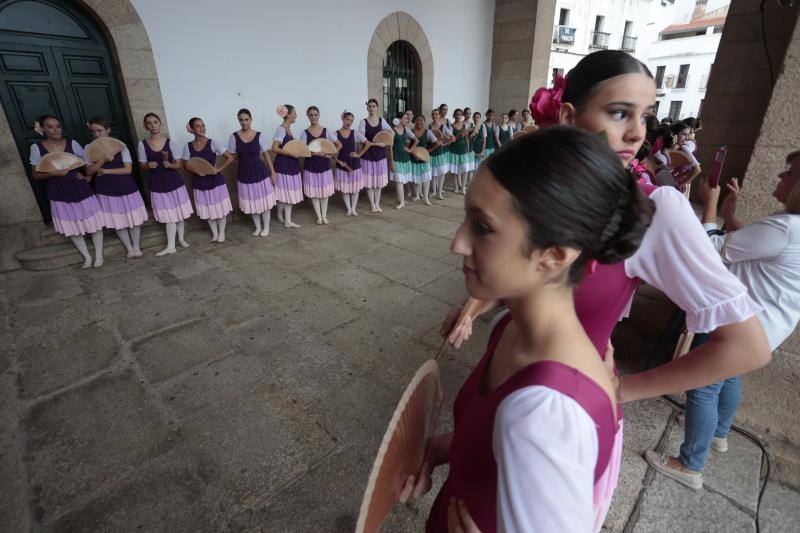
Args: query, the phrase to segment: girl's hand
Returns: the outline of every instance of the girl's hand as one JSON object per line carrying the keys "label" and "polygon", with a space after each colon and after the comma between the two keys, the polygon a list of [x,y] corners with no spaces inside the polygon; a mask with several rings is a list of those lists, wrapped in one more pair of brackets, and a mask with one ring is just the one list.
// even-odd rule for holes
{"label": "girl's hand", "polygon": [[91,177],[89,176],[87,176],[81,173],[77,173],[76,176],[77,179],[82,180],[87,182],[91,181]]}
{"label": "girl's hand", "polygon": [[452,308],[443,322],[439,333],[444,337],[457,349],[465,342],[469,339],[472,334],[472,318],[466,317],[464,323],[459,326],[456,325],[457,321],[461,314],[463,306]]}
{"label": "girl's hand", "polygon": [[472,519],[468,511],[464,500],[460,499],[451,498],[448,507],[448,533],[480,533],[480,530]]}
{"label": "girl's hand", "polygon": [[350,157],[355,158],[360,158],[359,153],[357,152],[351,152],[350,155]]}
{"label": "girl's hand", "polygon": [[96,172],[97,177],[98,176],[102,176],[106,174],[106,173],[105,169],[101,168],[98,168]]}
{"label": "girl's hand", "polygon": [[431,470],[429,460],[426,460],[423,464],[419,473],[416,477],[412,475],[408,477],[405,484],[398,497],[399,503],[405,503],[411,499],[415,500],[419,498],[430,490],[432,485],[431,478]]}
{"label": "girl's hand", "polygon": [[215,167],[214,168],[214,174],[218,174],[222,172],[222,169]]}
{"label": "girl's hand", "polygon": [[159,163],[150,161],[150,162],[147,163],[148,168],[151,169],[156,169],[158,166],[158,164]]}
{"label": "girl's hand", "polygon": [[725,219],[732,218],[735,214],[737,207],[738,198],[740,194],[740,189],[738,183],[738,179],[734,178],[725,186],[728,191],[728,195],[724,199],[720,208],[720,212]]}
{"label": "girl's hand", "polygon": [[392,161],[391,166],[391,170],[394,172],[396,172],[396,166],[394,161]]}

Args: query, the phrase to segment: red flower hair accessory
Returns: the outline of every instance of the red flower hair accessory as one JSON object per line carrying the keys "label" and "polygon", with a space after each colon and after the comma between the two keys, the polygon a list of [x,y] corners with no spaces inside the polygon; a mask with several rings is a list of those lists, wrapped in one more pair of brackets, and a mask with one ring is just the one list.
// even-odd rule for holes
{"label": "red flower hair accessory", "polygon": [[536,124],[540,127],[555,125],[560,122],[560,110],[563,104],[563,96],[566,85],[566,77],[559,75],[554,79],[554,84],[552,88],[540,87],[534,94],[529,105],[530,112]]}
{"label": "red flower hair accessory", "polygon": [[288,108],[284,105],[280,105],[276,107],[276,112],[281,119],[285,118],[288,114]]}

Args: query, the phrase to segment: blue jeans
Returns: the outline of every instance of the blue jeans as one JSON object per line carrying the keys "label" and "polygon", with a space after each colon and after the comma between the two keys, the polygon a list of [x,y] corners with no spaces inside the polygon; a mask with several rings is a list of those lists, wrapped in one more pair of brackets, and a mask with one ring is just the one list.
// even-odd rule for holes
{"label": "blue jeans", "polygon": [[[740,402],[740,378],[737,376],[696,389],[687,392],[685,419],[685,434],[684,441],[680,449],[680,459],[685,468],[695,471],[702,472],[710,448],[712,437],[727,438]],[[708,340],[708,334],[697,334],[691,348],[698,346]]]}

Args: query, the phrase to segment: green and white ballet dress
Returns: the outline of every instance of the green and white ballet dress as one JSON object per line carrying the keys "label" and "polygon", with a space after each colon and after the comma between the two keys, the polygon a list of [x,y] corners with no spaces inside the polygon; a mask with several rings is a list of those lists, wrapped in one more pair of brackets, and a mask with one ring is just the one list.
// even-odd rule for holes
{"label": "green and white ballet dress", "polygon": [[392,147],[392,156],[393,164],[390,168],[389,177],[391,181],[405,184],[413,181],[412,170],[411,157],[406,148],[410,143],[413,137],[413,133],[407,128],[403,128],[403,132],[399,133],[394,128],[394,139]]}
{"label": "green and white ballet dress", "polygon": [[[430,160],[424,162],[412,157],[411,160],[411,164],[413,180],[416,183],[423,183],[431,180],[432,176]],[[418,138],[418,147],[427,149],[428,147],[433,145],[437,142],[437,138],[430,129],[425,129]]]}
{"label": "green and white ballet dress", "polygon": [[491,126],[484,123],[485,132],[486,136],[486,145],[483,158],[484,160],[494,153],[496,149],[496,129],[497,127],[493,122]]}
{"label": "green and white ballet dress", "polygon": [[[449,147],[440,147],[430,153],[430,162],[432,176],[436,177],[446,175],[450,168],[449,153]],[[442,135],[444,137],[451,135],[451,130],[445,125],[443,124],[439,126],[438,130]]]}
{"label": "green and white ballet dress", "polygon": [[473,169],[474,155],[469,149],[468,142],[465,136],[459,136],[459,133],[464,131],[467,127],[464,123],[460,128],[453,126],[453,135],[457,138],[450,146],[450,172],[454,174],[460,174],[468,172]]}

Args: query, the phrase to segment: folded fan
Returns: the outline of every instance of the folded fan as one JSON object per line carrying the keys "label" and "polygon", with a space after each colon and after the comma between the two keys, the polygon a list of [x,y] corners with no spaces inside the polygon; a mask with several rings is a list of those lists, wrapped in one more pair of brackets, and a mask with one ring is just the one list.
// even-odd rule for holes
{"label": "folded fan", "polygon": [[70,153],[64,152],[52,152],[44,155],[36,167],[36,171],[44,173],[51,173],[66,170],[68,171],[77,169],[86,165],[85,161]]}
{"label": "folded fan", "polygon": [[438,365],[434,360],[427,360],[417,371],[404,392],[393,414],[374,463],[364,495],[356,527],[356,533],[368,533],[377,532],[390,512],[409,476],[418,474],[426,455],[429,443],[434,433],[443,397]]}
{"label": "folded fan", "polygon": [[216,168],[205,159],[200,157],[191,157],[186,163],[186,169],[190,172],[202,176],[215,175],[217,172]]}
{"label": "folded fan", "polygon": [[513,134],[512,138],[516,138],[535,132],[538,128],[534,126],[526,126],[519,131]]}
{"label": "folded fan", "polygon": [[111,160],[120,152],[125,148],[125,144],[117,139],[110,137],[100,137],[91,142],[86,148],[85,153],[88,160],[92,162],[97,162],[102,159]]}
{"label": "folded fan", "polygon": [[383,130],[375,135],[371,143],[380,145],[387,146],[392,144],[394,140],[394,132],[387,130]]}
{"label": "folded fan", "polygon": [[315,155],[336,155],[338,151],[335,146],[329,139],[319,138],[315,139],[308,144],[308,148],[311,153]]}
{"label": "folded fan", "polygon": [[284,145],[283,150],[287,151],[294,157],[298,158],[307,157],[311,157],[311,152],[306,144],[301,141],[297,140],[291,140]]}
{"label": "folded fan", "polygon": [[418,146],[411,150],[411,155],[416,159],[422,162],[429,162],[429,151],[424,148]]}

